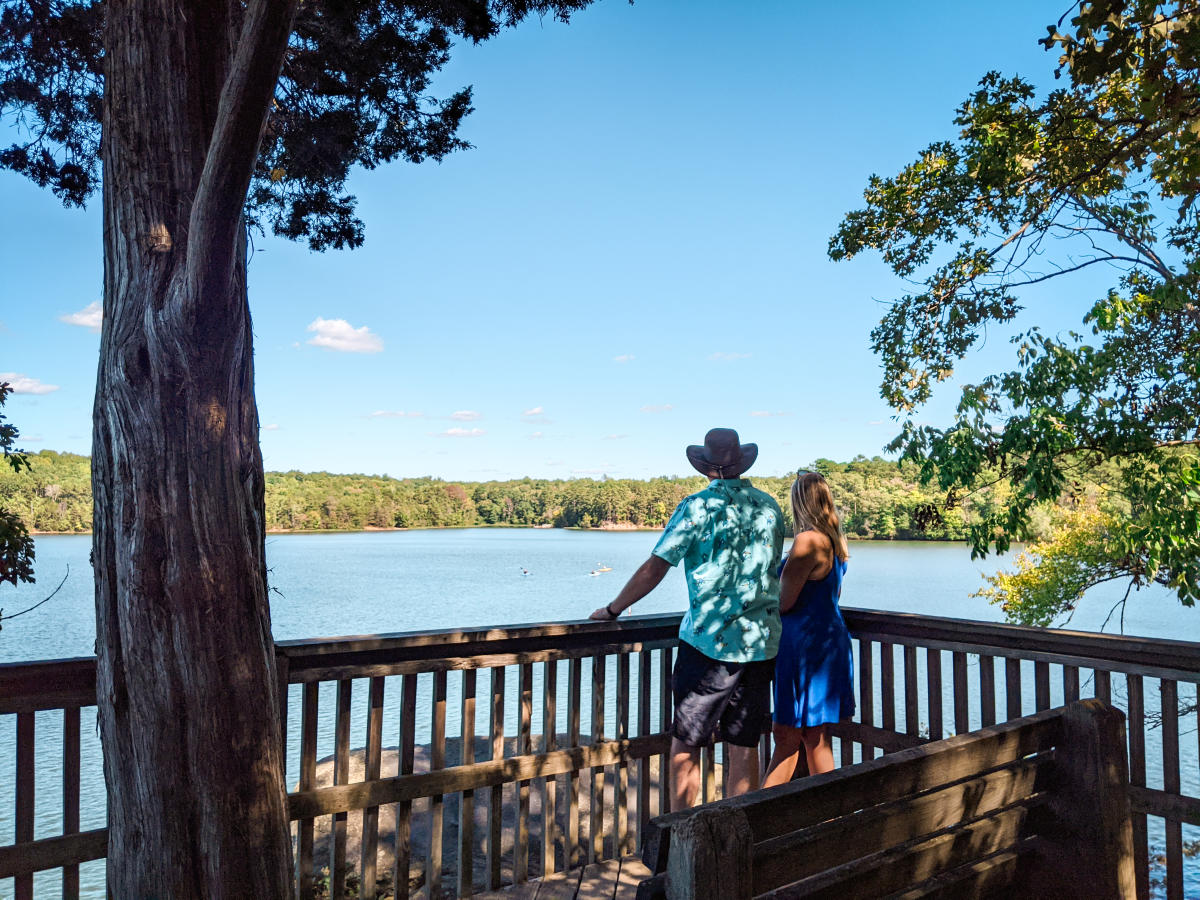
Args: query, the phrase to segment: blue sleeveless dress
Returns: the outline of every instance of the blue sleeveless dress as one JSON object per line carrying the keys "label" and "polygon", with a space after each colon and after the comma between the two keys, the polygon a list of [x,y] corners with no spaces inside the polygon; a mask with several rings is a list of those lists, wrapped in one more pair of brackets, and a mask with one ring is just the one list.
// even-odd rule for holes
{"label": "blue sleeveless dress", "polygon": [[835,722],[853,716],[855,709],[853,686],[853,659],[850,636],[838,606],[846,563],[836,558],[826,578],[806,582],[791,610],[782,616],[782,632],[776,664],[774,695],[774,722],[794,727],[810,727]]}

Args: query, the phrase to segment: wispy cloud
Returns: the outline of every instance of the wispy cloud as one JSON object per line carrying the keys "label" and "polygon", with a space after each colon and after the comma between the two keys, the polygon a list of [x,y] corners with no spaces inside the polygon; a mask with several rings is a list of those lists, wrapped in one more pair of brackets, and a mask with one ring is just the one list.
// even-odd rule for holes
{"label": "wispy cloud", "polygon": [[544,410],[543,406],[539,405],[525,410],[522,414],[522,419],[529,424],[551,424],[552,420],[544,415]]}
{"label": "wispy cloud", "polygon": [[460,421],[464,422],[477,420],[481,418],[481,413],[471,410],[460,410],[451,414],[449,418],[456,421]]}
{"label": "wispy cloud", "polygon": [[377,418],[424,418],[425,413],[421,412],[397,410],[376,410],[370,414],[370,417]]}
{"label": "wispy cloud", "polygon": [[711,354],[706,358],[710,361],[732,361],[749,358],[752,354],[748,353],[726,352],[716,352]]}
{"label": "wispy cloud", "polygon": [[540,431],[532,432],[528,436],[529,439],[540,439],[544,437],[544,433]]}
{"label": "wispy cloud", "polygon": [[622,354],[614,357],[614,362],[621,363],[626,363],[631,361],[635,359],[634,354]]}
{"label": "wispy cloud", "polygon": [[97,333],[101,330],[102,316],[102,304],[98,301],[94,301],[77,312],[61,315],[57,318],[64,323],[86,328],[91,331]]}
{"label": "wispy cloud", "polygon": [[469,429],[460,427],[453,427],[439,433],[439,436],[461,438],[469,438],[482,436],[486,433],[484,429],[478,428],[473,428]]}
{"label": "wispy cloud", "polygon": [[609,434],[604,436],[603,440],[619,440],[627,438],[629,434],[621,433],[614,434]]}
{"label": "wispy cloud", "polygon": [[760,410],[756,411],[751,411],[749,416],[762,418],[769,417],[777,417],[790,415],[790,413],[785,411],[777,411],[773,412],[765,410]]}
{"label": "wispy cloud", "polygon": [[544,408],[539,405],[524,411],[522,415],[527,417],[532,416],[536,416],[544,414]]}
{"label": "wispy cloud", "polygon": [[44,383],[35,378],[31,378],[23,374],[8,372],[10,373],[0,373],[0,382],[8,382],[13,394],[21,394],[44,395],[60,389],[58,385]]}
{"label": "wispy cloud", "polygon": [[383,351],[383,341],[379,336],[372,334],[367,326],[355,328],[343,319],[326,319],[318,317],[306,329],[316,335],[306,343],[341,352],[364,353],[377,353]]}
{"label": "wispy cloud", "polygon": [[262,426],[262,431],[276,431],[280,430],[280,426],[276,423],[273,423]]}
{"label": "wispy cloud", "polygon": [[654,414],[668,412],[673,409],[673,404],[660,404],[658,405],[645,405],[640,408],[640,412]]}

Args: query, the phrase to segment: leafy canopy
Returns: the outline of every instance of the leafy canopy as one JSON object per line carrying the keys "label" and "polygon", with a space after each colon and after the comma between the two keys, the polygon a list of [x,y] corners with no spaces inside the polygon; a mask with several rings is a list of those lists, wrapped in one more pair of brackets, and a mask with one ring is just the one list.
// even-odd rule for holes
{"label": "leafy canopy", "polygon": [[[245,208],[250,225],[293,240],[306,240],[312,249],[358,247],[364,240],[364,226],[356,214],[356,198],[345,191],[352,166],[371,168],[399,158],[416,164],[469,146],[457,133],[461,121],[472,110],[470,86],[438,99],[430,94],[431,77],[447,62],[456,37],[478,43],[532,15],[551,15],[563,21],[591,0],[430,0],[404,3],[391,0],[309,0],[300,6]],[[71,206],[82,206],[99,186],[103,77],[104,0],[0,0],[0,114],[18,129],[21,140],[0,151],[0,166],[23,174]]]}
{"label": "leafy canopy", "polygon": [[[7,582],[15,586],[19,582],[33,582],[34,543],[21,517],[0,507],[0,582]],[[15,446],[19,436],[18,428],[8,423],[4,415],[0,413],[0,449],[3,453],[4,461],[17,473],[31,468],[26,454]],[[12,390],[8,382],[0,382],[0,408],[2,408]]]}
{"label": "leafy canopy", "polygon": [[[896,176],[870,178],[864,208],[847,214],[829,245],[835,261],[876,249],[896,274],[917,288],[895,299],[871,336],[885,368],[881,393],[900,415],[903,429],[891,446],[922,465],[924,478],[946,490],[947,506],[999,482],[1011,488],[1010,502],[970,528],[976,555],[1028,538],[1034,507],[1076,490],[1106,464],[1117,473],[1114,501],[1121,514],[1085,517],[1071,527],[1069,540],[1086,558],[1069,595],[1042,601],[1032,621],[1065,609],[1090,585],[1122,574],[1138,585],[1155,581],[1171,586],[1186,605],[1196,601],[1200,550],[1200,309],[1200,208],[1200,4],[1102,1],[1076,4],[1041,42],[1060,54],[1058,72],[1066,83],[1043,96],[1023,78],[988,73],[956,113],[957,139],[932,144]],[[1051,281],[1067,296],[1079,296],[1082,270],[1113,271],[1113,284],[1099,296],[1081,297],[1082,334],[1049,335],[1034,327],[1014,337],[1014,367],[963,387],[953,422],[939,426],[918,423],[917,413],[994,323],[1010,323],[1022,309],[1022,290]],[[1061,548],[1046,548],[1042,577],[1052,578]],[[1030,597],[1017,588],[1001,602]]]}

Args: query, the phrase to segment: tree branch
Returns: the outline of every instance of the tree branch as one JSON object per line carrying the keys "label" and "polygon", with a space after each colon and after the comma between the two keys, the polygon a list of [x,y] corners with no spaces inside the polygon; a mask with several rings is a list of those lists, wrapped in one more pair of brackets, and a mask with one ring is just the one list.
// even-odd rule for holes
{"label": "tree branch", "polygon": [[209,287],[222,291],[228,286],[234,264],[242,212],[260,146],[261,138],[282,66],[299,0],[250,0],[230,71],[222,90],[216,121],[189,220],[188,250],[188,280],[194,290],[188,292],[194,303],[209,295]]}

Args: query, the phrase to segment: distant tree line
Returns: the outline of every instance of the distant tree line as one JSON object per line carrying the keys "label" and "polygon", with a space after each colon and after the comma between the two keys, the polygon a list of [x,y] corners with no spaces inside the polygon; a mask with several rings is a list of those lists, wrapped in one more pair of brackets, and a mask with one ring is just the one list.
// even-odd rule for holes
{"label": "distant tree line", "polygon": [[[280,531],[343,530],[482,526],[625,527],[662,528],[680,499],[704,486],[703,478],[520,480],[477,482],[288,471],[266,474],[266,516],[268,529]],[[971,498],[931,519],[924,512],[943,498],[936,489],[919,486],[916,465],[858,457],[844,464],[821,458],[812,465],[828,477],[849,536],[864,539],[964,540],[968,525],[997,511],[993,507],[1007,500],[1000,492]],[[92,520],[89,457],[46,450],[29,456],[29,472],[0,471],[0,506],[20,515],[31,531],[76,533],[89,531]],[[792,477],[751,477],[754,484],[774,495],[788,514]]]}

